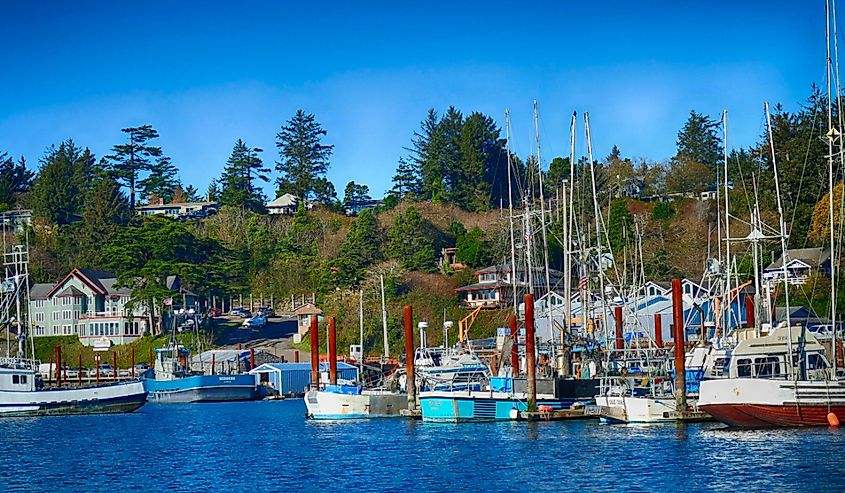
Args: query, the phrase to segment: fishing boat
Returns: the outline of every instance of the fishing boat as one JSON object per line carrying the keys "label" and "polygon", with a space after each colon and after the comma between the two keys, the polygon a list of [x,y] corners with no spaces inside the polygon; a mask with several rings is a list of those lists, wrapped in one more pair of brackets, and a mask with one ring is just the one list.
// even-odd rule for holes
{"label": "fishing boat", "polygon": [[361,419],[365,418],[400,417],[400,410],[408,408],[408,402],[406,394],[386,389],[366,389],[357,385],[326,385],[322,390],[312,390],[306,393],[305,398],[308,418],[319,420]]}
{"label": "fishing boat", "polygon": [[191,351],[178,344],[172,343],[167,347],[156,349],[154,368],[144,373],[142,381],[149,394],[149,402],[174,403],[239,401],[255,400],[258,396],[255,376],[248,374],[207,374],[193,371],[188,367]]}

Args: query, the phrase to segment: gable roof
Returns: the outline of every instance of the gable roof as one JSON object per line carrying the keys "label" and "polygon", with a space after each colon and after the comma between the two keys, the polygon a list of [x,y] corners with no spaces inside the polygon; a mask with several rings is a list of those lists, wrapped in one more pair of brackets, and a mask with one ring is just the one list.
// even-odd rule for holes
{"label": "gable roof", "polygon": [[57,296],[62,297],[66,296],[81,297],[85,297],[86,295],[74,286],[68,286],[60,292]]}
{"label": "gable roof", "polygon": [[266,204],[266,207],[288,207],[292,206],[297,205],[299,199],[294,195],[289,193],[285,193],[272,201]]}
{"label": "gable roof", "polygon": [[307,303],[299,307],[292,313],[296,316],[311,315],[320,315],[324,312],[311,303]]}
{"label": "gable roof", "polygon": [[31,286],[30,293],[30,299],[47,299],[50,292],[54,288],[54,284],[48,283],[37,283]]}
{"label": "gable roof", "polygon": [[71,277],[75,277],[97,294],[102,295],[110,294],[101,281],[104,279],[115,278],[114,274],[105,271],[101,271],[90,269],[77,269],[75,268],[49,291],[46,296],[49,297],[53,296],[58,288],[64,285]]}
{"label": "gable roof", "polygon": [[[814,248],[793,249],[787,250],[788,263],[794,260],[799,260],[812,268],[819,267],[830,259],[830,249],[818,247]],[[765,270],[782,269],[783,255],[780,258],[768,266]]]}

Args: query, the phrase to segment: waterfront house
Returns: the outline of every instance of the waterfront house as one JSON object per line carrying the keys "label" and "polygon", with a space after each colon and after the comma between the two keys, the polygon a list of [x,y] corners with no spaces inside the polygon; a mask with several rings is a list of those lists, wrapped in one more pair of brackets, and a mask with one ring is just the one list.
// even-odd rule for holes
{"label": "waterfront house", "polygon": [[382,205],[383,201],[374,199],[367,199],[363,200],[358,200],[346,202],[343,205],[344,210],[346,215],[352,216],[356,216],[365,209],[369,209],[377,207]]}
{"label": "waterfront house", "polygon": [[[522,267],[518,267],[515,272],[515,284],[512,280],[511,264],[507,263],[487,267],[475,272],[478,282],[456,289],[464,306],[471,308],[500,308],[512,303],[514,285],[526,291],[530,281],[533,286],[535,297],[540,297],[547,293],[545,275],[543,269],[535,268],[532,276],[528,276],[528,270]],[[553,289],[562,284],[563,273],[554,269],[550,269],[550,283]]]}
{"label": "waterfront house", "polygon": [[[802,249],[792,249],[788,250],[786,255],[787,261],[786,267],[789,284],[804,284],[811,273],[821,273],[829,278],[831,270],[831,257],[829,248],[804,248]],[[770,281],[782,281],[784,276],[783,267],[783,256],[765,268],[763,274],[763,279]]]}
{"label": "waterfront house", "polygon": [[285,193],[265,205],[269,215],[292,215],[296,213],[299,203],[299,198],[294,195],[289,193]]}
{"label": "waterfront house", "polygon": [[117,286],[116,276],[112,273],[90,269],[74,269],[64,278],[56,284],[39,283],[32,286],[30,293],[30,306],[32,333],[33,337],[50,336],[77,336],[84,345],[91,346],[105,337],[112,344],[125,344],[137,339],[148,330],[148,316],[144,307],[138,306],[131,308],[127,306],[131,298],[131,288]]}
{"label": "waterfront house", "polygon": [[142,216],[163,215],[174,218],[181,219],[185,219],[205,217],[212,215],[217,212],[218,203],[212,201],[173,203],[164,203],[164,199],[159,199],[158,203],[143,205],[136,207],[137,214]]}

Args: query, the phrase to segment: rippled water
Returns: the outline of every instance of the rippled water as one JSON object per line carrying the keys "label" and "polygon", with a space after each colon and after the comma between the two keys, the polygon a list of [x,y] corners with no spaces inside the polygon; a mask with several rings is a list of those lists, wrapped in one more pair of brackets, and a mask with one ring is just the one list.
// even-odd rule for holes
{"label": "rippled water", "polygon": [[403,419],[334,423],[306,422],[302,400],[222,404],[148,405],[132,415],[0,418],[0,490],[5,491],[275,491],[578,491],[810,491],[845,491],[845,431],[825,428],[760,431],[728,431],[715,424],[639,426],[609,426],[592,422],[504,423],[447,425],[407,421]]}

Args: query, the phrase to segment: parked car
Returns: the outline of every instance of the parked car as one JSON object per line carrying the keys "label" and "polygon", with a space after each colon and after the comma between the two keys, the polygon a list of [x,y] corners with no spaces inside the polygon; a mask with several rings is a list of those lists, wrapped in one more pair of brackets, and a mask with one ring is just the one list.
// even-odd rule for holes
{"label": "parked car", "polygon": [[267,307],[263,307],[265,308],[259,308],[257,312],[260,315],[268,318],[276,316],[273,310],[274,309]]}
{"label": "parked car", "polygon": [[267,322],[267,318],[260,315],[255,316],[244,320],[242,326],[245,327],[261,327],[265,326]]}
{"label": "parked car", "polygon": [[245,318],[250,318],[252,317],[252,313],[248,310],[241,310],[240,313],[240,317]]}
{"label": "parked car", "polygon": [[[101,377],[104,376],[114,376],[114,369],[111,365],[111,364],[106,363],[104,364],[100,364],[99,367],[99,373]],[[92,375],[96,374],[96,370],[92,371]]]}
{"label": "parked car", "polygon": [[229,314],[233,316],[241,316],[242,312],[245,311],[243,308],[238,307],[230,310]]}
{"label": "parked car", "polygon": [[62,374],[63,378],[68,379],[77,379],[79,375],[79,371],[77,368],[73,368],[65,366],[64,366],[62,370]]}

